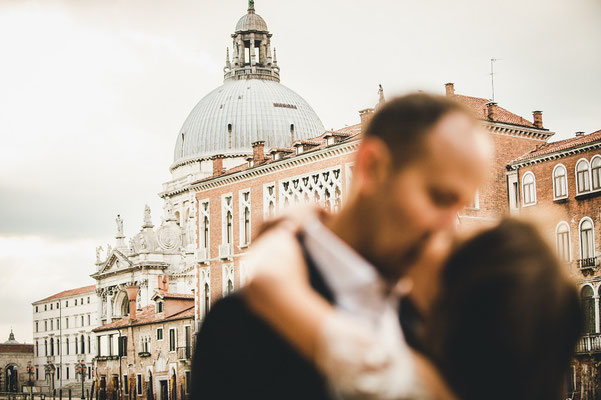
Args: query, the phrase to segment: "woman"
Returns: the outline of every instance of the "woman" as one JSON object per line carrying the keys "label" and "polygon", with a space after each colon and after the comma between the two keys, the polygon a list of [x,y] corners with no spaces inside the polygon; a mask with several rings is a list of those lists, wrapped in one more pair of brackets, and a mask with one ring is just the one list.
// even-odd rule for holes
{"label": "woman", "polygon": [[[330,305],[313,292],[308,284],[301,253],[290,229],[276,227],[266,233],[272,242],[279,241],[281,255],[263,254],[260,239],[250,262],[261,266],[245,291],[249,304],[306,357],[314,362],[328,380],[335,391],[343,397],[355,398],[526,399],[555,400],[561,397],[564,378],[579,332],[581,318],[576,289],[565,275],[552,250],[533,225],[515,220],[504,220],[497,226],[481,232],[453,250],[442,265],[439,286],[432,275],[432,287],[440,287],[432,293],[417,279],[412,296],[417,307],[424,316],[424,326],[419,336],[421,353],[407,354],[401,349],[382,348],[377,339],[378,332],[361,324]],[[407,374],[408,365],[416,372],[415,391],[409,392],[398,383],[397,377]],[[444,246],[431,246],[430,263],[435,264],[444,250]],[[279,260],[282,255],[286,257],[287,267],[265,265],[265,259]],[[411,282],[400,283],[406,291]]]}

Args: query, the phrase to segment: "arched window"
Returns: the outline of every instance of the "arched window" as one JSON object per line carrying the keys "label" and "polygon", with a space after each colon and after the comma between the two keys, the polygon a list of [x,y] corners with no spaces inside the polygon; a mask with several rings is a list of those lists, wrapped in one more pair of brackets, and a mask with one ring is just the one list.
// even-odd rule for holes
{"label": "arched window", "polygon": [[208,315],[210,307],[210,291],[209,284],[207,283],[205,283],[204,288],[204,316]]}
{"label": "arched window", "polygon": [[66,355],[69,355],[69,340],[70,339],[66,338]]}
{"label": "arched window", "polygon": [[226,220],[226,225],[227,223],[226,230],[226,243],[231,244],[233,240],[233,218],[232,213],[231,211],[227,211]]}
{"label": "arched window", "polygon": [[228,295],[233,292],[234,288],[233,282],[232,279],[228,279],[227,284],[227,295]]}
{"label": "arched window", "polygon": [[228,124],[227,126],[228,134],[228,149],[231,149],[232,147],[232,124]]}
{"label": "arched window", "polygon": [[591,162],[592,189],[593,190],[597,190],[601,189],[601,156],[594,156]]}
{"label": "arched window", "polygon": [[80,354],[85,354],[85,340],[83,335],[81,335],[80,338]]}
{"label": "arched window", "polygon": [[567,171],[564,165],[559,164],[554,168],[553,175],[554,198],[558,199],[567,197]]}
{"label": "arched window", "polygon": [[593,289],[589,285],[582,287],[581,294],[581,305],[584,317],[584,329],[583,333],[595,333],[596,329],[595,316],[595,302]]}
{"label": "arched window", "polygon": [[[592,220],[590,218],[586,218],[581,221],[580,226],[580,243],[581,267],[588,266],[594,266],[595,249],[594,238],[594,228]],[[589,265],[592,261],[593,265]]]}
{"label": "arched window", "polygon": [[53,356],[54,354],[54,340],[52,339],[50,339],[50,355]]}
{"label": "arched window", "polygon": [[532,172],[528,172],[522,177],[523,199],[523,205],[525,206],[532,205],[536,203],[536,187],[534,174]]}
{"label": "arched window", "polygon": [[583,159],[577,163],[576,168],[577,190],[577,194],[584,193],[590,191],[589,164],[587,160]]}
{"label": "arched window", "polygon": [[570,243],[570,236],[569,225],[565,222],[560,222],[556,228],[556,240],[558,255],[561,260],[565,262],[570,262],[571,258]]}
{"label": "arched window", "polygon": [[46,339],[44,340],[45,356],[48,356],[48,344]]}

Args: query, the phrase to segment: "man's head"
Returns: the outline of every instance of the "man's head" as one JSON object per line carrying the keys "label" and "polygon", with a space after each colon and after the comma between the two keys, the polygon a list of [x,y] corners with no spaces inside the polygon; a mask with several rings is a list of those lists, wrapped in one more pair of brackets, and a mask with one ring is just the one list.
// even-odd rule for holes
{"label": "man's head", "polygon": [[453,100],[440,96],[418,93],[392,99],[375,113],[368,125],[356,155],[353,189],[347,205],[340,216],[348,223],[359,224],[350,229],[348,240],[359,252],[377,266],[385,277],[395,279],[400,276],[420,252],[430,235],[454,227],[459,211],[473,201],[476,192],[486,176],[491,150],[489,139],[471,113]]}

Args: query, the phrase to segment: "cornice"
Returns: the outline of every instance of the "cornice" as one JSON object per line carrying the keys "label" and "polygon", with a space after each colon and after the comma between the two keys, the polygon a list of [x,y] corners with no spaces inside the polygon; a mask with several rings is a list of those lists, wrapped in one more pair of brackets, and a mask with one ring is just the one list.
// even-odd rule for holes
{"label": "cornice", "polygon": [[507,170],[515,170],[527,166],[558,159],[581,153],[595,149],[601,148],[601,141],[598,142],[590,143],[576,147],[557,151],[552,153],[542,155],[528,159],[517,161],[512,162],[507,165]]}
{"label": "cornice", "polygon": [[358,138],[321,149],[307,152],[296,156],[275,161],[265,164],[228,174],[222,175],[192,184],[190,186],[190,190],[197,192],[222,186],[248,179],[254,178],[271,173],[290,168],[305,165],[334,156],[347,154],[357,149],[359,142]]}
{"label": "cornice", "polygon": [[[181,166],[194,163],[196,162],[207,161],[211,160],[215,155],[206,155],[204,156],[195,156],[175,162],[169,167],[170,172],[173,172],[173,170]],[[247,153],[232,153],[230,154],[223,154],[223,158],[231,158],[244,157],[250,155]]]}
{"label": "cornice", "polygon": [[546,140],[555,134],[547,129],[537,128],[533,128],[512,124],[486,120],[480,120],[491,133],[500,135],[511,136],[526,137],[531,139]]}
{"label": "cornice", "polygon": [[99,279],[118,274],[122,273],[131,272],[138,270],[147,269],[159,269],[164,270],[168,268],[168,264],[164,263],[160,263],[146,262],[147,263],[132,266],[128,268],[120,269],[112,271],[112,270],[105,272],[99,272],[89,275],[95,279]]}

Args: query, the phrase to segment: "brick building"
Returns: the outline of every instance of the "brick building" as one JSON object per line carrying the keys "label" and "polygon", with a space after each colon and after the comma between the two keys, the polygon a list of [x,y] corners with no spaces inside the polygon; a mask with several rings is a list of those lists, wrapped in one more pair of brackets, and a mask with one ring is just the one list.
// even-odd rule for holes
{"label": "brick building", "polygon": [[512,212],[523,214],[535,212],[542,208],[554,210],[551,223],[558,253],[569,272],[580,284],[582,305],[585,314],[584,333],[577,346],[577,352],[567,384],[569,394],[575,399],[601,399],[601,375],[599,369],[601,362],[601,321],[599,301],[601,292],[601,278],[600,263],[601,247],[598,240],[601,236],[601,130],[586,135],[580,131],[573,138],[543,145],[536,148],[509,164],[507,175],[510,191],[510,204]]}
{"label": "brick building", "polygon": [[35,376],[28,374],[27,367],[32,363],[34,354],[33,352],[34,348],[33,344],[18,343],[11,329],[8,340],[0,344],[0,392],[23,392],[23,388],[34,383]]}
{"label": "brick building", "polygon": [[[190,294],[168,293],[169,284],[164,282],[152,297],[152,303],[137,311],[135,306],[138,287],[128,287],[130,306],[130,312],[128,316],[94,329],[97,347],[96,362],[94,379],[101,398],[115,399],[120,398],[169,400],[186,399],[190,391],[190,375],[194,333],[194,296]],[[121,396],[117,395],[120,389]]]}
{"label": "brick building", "polygon": [[[224,155],[212,155],[213,175],[191,184],[189,190],[195,192],[198,206],[198,251],[197,319],[201,320],[213,302],[244,284],[248,272],[241,257],[250,243],[252,237],[264,219],[291,204],[307,202],[317,202],[334,212],[344,202],[351,181],[354,156],[362,131],[375,109],[360,110],[361,123],[334,131],[327,131],[315,138],[292,141],[288,147],[266,148],[263,141],[254,141],[244,163],[229,169],[223,169]],[[493,220],[508,211],[506,167],[508,163],[531,149],[544,144],[554,134],[542,126],[542,117],[539,111],[534,112],[533,123],[485,99],[455,94],[453,83],[447,83],[446,93],[472,110],[492,137],[497,149],[494,167],[488,180],[469,207],[460,216],[461,224]]]}

